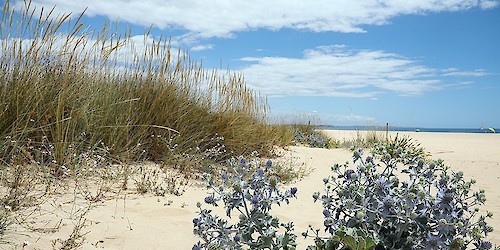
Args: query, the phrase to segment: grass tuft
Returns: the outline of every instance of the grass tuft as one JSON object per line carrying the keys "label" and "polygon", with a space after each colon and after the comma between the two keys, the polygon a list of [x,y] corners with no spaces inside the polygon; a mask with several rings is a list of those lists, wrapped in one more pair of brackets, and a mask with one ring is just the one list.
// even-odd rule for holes
{"label": "grass tuft", "polygon": [[[63,168],[72,165],[75,157],[90,150],[99,151],[111,158],[124,162],[144,160],[164,161],[182,154],[206,153],[223,144],[225,153],[214,156],[216,161],[227,159],[231,155],[244,155],[257,150],[264,155],[271,153],[273,145],[286,143],[286,130],[266,124],[267,100],[246,87],[243,76],[237,73],[203,69],[200,63],[192,61],[187,53],[172,47],[168,39],[153,39],[148,33],[141,39],[107,25],[98,30],[83,29],[87,26],[79,17],[75,18],[69,15],[53,16],[45,10],[33,8],[28,1],[24,9],[13,10],[7,1],[2,12],[0,38],[2,55],[0,61],[0,157],[4,164],[10,164],[18,159],[52,165],[52,173],[57,176],[63,175]],[[223,138],[217,142],[212,138]]]}

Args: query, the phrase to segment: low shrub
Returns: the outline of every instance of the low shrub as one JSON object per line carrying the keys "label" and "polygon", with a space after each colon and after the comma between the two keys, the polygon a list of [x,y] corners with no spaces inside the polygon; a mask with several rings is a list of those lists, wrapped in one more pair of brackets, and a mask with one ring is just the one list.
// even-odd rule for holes
{"label": "low shrub", "polygon": [[192,249],[265,249],[295,249],[295,242],[296,236],[293,232],[293,222],[281,223],[278,218],[268,214],[274,204],[289,203],[289,199],[296,197],[297,188],[291,188],[282,192],[279,188],[278,177],[268,175],[268,171],[272,166],[272,161],[267,161],[264,168],[256,161],[247,163],[246,158],[240,158],[238,162],[231,160],[229,170],[232,172],[222,174],[222,184],[216,185],[211,177],[206,174],[205,178],[208,182],[208,186],[213,192],[204,199],[205,203],[215,207],[223,203],[227,217],[238,216],[237,223],[233,224],[226,219],[214,214],[212,210],[202,208],[202,204],[198,203],[199,212],[197,217],[193,219],[194,233],[203,239],[194,245]]}
{"label": "low shrub", "polygon": [[[305,237],[314,237],[314,245],[307,246],[309,250],[330,249],[440,249],[492,249],[492,244],[486,239],[493,228],[487,224],[486,219],[492,217],[492,213],[481,214],[479,207],[486,201],[484,190],[473,191],[474,180],[465,181],[463,172],[455,172],[438,160],[427,159],[424,150],[410,138],[397,138],[376,144],[365,158],[363,150],[353,150],[354,167],[348,164],[335,164],[332,168],[332,175],[323,180],[325,191],[313,193],[313,202],[322,202],[324,231],[312,227],[301,235]],[[236,175],[236,182],[228,181],[228,175],[223,176],[223,186],[213,186],[213,179],[208,183],[215,193],[206,198],[205,202],[213,205],[222,200],[229,216],[235,207],[242,215],[237,225],[230,225],[208,210],[200,210],[200,216],[194,220],[195,228],[194,232],[202,238],[205,243],[198,243],[193,249],[210,249],[213,244],[221,248],[240,249],[244,241],[250,249],[295,249],[292,221],[288,224],[280,224],[286,229],[284,235],[277,234],[278,222],[269,213],[273,202],[286,200],[295,195],[296,189],[286,190],[284,195],[280,195],[274,184],[278,180],[265,178],[266,169],[258,169],[248,178],[241,178],[245,175]],[[257,241],[252,236],[258,229],[266,229],[266,234],[260,234]],[[244,211],[248,204],[252,204],[252,212]],[[241,164],[233,169],[244,169],[245,165]],[[281,244],[285,238],[292,244]]]}
{"label": "low shrub", "polygon": [[[475,180],[465,181],[462,172],[454,172],[440,160],[427,160],[422,148],[407,138],[397,138],[386,143],[377,144],[370,155],[364,158],[362,150],[354,151],[353,158],[357,167],[353,168],[346,164],[335,164],[332,168],[333,175],[324,179],[325,189],[323,195],[319,192],[313,194],[314,201],[321,201],[324,208],[324,230],[331,235],[323,239],[315,232],[316,244],[309,249],[335,249],[345,246],[354,249],[361,247],[365,249],[375,248],[380,249],[464,249],[472,245],[479,249],[490,249],[492,244],[484,239],[494,229],[486,223],[485,219],[493,214],[479,215],[479,206],[485,202],[484,190],[475,193],[471,188]],[[362,234],[365,240],[359,240],[354,236]],[[339,240],[346,237],[351,240]],[[374,244],[366,245],[367,241]]]}
{"label": "low shrub", "polygon": [[322,132],[317,130],[311,125],[294,125],[293,128],[294,134],[294,138],[295,142],[312,147],[319,148],[330,148],[333,144],[330,138]]}

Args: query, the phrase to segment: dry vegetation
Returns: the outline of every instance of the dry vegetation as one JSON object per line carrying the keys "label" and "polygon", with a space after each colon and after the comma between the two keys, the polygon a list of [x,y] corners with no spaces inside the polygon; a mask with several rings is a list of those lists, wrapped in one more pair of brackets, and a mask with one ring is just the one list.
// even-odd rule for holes
{"label": "dry vegetation", "polygon": [[61,166],[73,164],[73,155],[92,150],[99,150],[108,156],[122,160],[163,160],[179,153],[204,153],[219,144],[225,146],[224,151],[235,154],[245,154],[256,150],[264,154],[269,153],[273,145],[286,143],[282,134],[277,133],[278,128],[266,124],[267,101],[247,88],[241,75],[231,72],[208,71],[192,61],[187,54],[178,50],[173,51],[167,39],[153,40],[147,33],[142,44],[137,44],[137,39],[106,26],[99,31],[87,30],[79,18],[71,19],[69,15],[55,17],[51,15],[52,10],[37,10],[28,6],[23,12],[11,12],[7,1],[2,15],[1,38],[2,58],[0,68],[0,120],[1,156],[5,164],[9,164],[17,157],[42,163],[52,163],[54,172],[58,172]]}
{"label": "dry vegetation", "polygon": [[[27,0],[23,9],[14,10],[7,0],[1,15],[0,32],[0,238],[11,225],[24,227],[30,219],[30,214],[52,195],[72,189],[75,203],[77,198],[86,201],[88,206],[105,198],[105,194],[118,197],[131,188],[138,193],[149,192],[159,195],[172,194],[180,196],[194,174],[206,171],[213,171],[212,166],[234,156],[247,155],[257,150],[261,156],[273,155],[274,146],[290,144],[293,135],[289,127],[267,124],[267,100],[246,87],[242,75],[229,71],[205,70],[200,63],[192,61],[187,53],[171,47],[169,40],[164,38],[153,39],[148,31],[141,40],[119,27],[104,26],[98,30],[88,29],[81,16],[55,15],[53,9],[35,9]],[[69,249],[78,246],[82,242],[85,212],[81,212],[79,216],[71,216],[76,227],[68,239],[54,239],[53,248]],[[133,165],[144,160],[160,163],[151,167]]]}

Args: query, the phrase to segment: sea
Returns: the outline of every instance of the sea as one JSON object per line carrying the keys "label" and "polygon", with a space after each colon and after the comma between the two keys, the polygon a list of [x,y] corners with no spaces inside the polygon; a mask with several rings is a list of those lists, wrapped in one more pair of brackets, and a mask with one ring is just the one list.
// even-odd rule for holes
{"label": "sea", "polygon": [[[500,129],[492,128],[433,128],[411,127],[405,127],[389,126],[389,131],[402,132],[429,132],[452,133],[493,133],[500,132]],[[330,130],[349,130],[370,131],[386,131],[386,126],[339,126],[321,125],[316,127],[319,129]]]}

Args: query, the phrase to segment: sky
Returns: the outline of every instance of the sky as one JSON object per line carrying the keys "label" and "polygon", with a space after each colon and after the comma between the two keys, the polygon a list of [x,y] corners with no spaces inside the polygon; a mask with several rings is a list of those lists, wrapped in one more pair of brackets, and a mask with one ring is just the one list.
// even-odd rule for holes
{"label": "sky", "polygon": [[[500,127],[500,0],[277,0],[141,0],[32,0],[32,6],[50,8],[56,6],[55,13],[71,13],[75,16],[87,8],[83,19],[87,25],[101,27],[104,22],[116,22],[131,29],[134,36],[144,35],[151,26],[151,38],[170,37],[174,45],[188,51],[192,59],[203,63],[204,68],[224,68],[243,73],[247,86],[268,97],[272,115],[290,117],[311,116],[319,118],[320,123],[337,126],[376,126],[383,125],[431,128],[461,128]],[[24,1],[11,1],[14,6],[22,6]]]}

